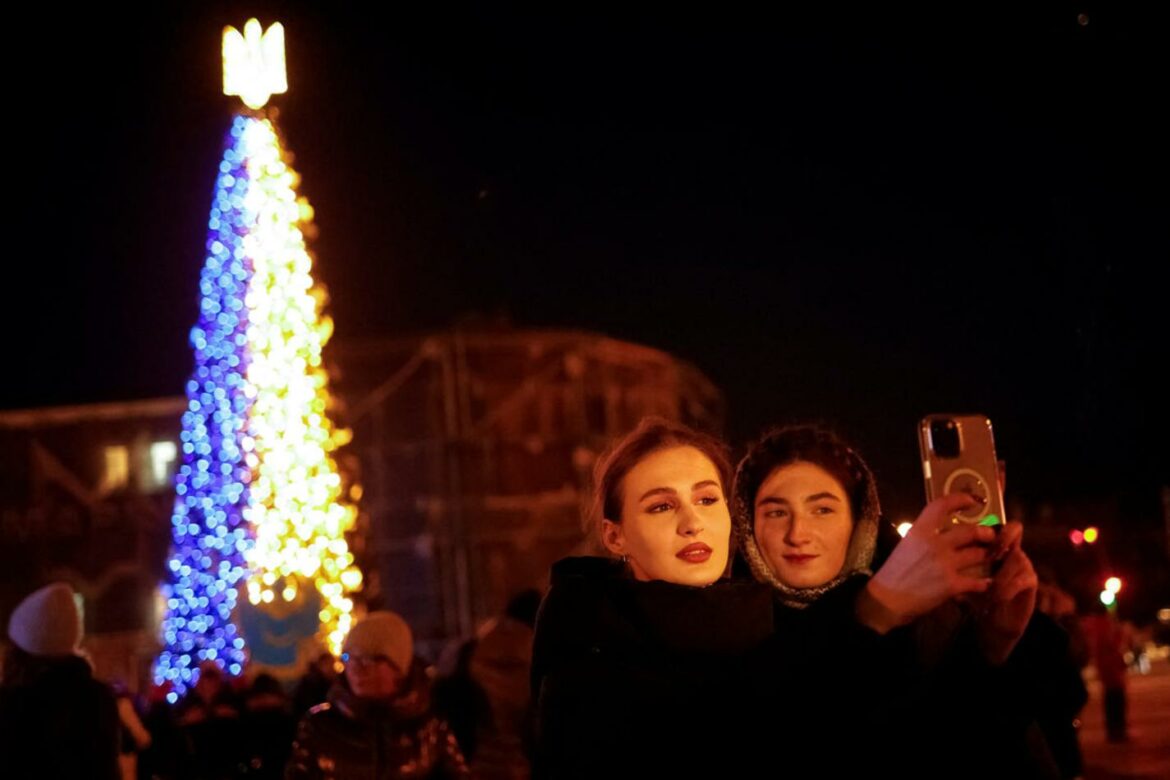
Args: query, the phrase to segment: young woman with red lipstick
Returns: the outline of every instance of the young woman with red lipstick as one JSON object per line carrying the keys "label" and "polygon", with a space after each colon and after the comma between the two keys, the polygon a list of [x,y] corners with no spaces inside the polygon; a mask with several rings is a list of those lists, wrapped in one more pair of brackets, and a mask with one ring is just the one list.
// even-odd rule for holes
{"label": "young woman with red lipstick", "polygon": [[[828,626],[856,621],[887,637],[868,646],[886,655],[879,667],[853,662],[843,674],[819,678],[815,696],[800,703],[802,713],[815,722],[819,716],[841,719],[841,702],[848,701],[854,725],[877,744],[893,742],[908,731],[917,733],[916,750],[898,755],[891,769],[927,771],[952,752],[951,734],[981,734],[980,750],[941,774],[967,778],[998,770],[1014,776],[1049,776],[1049,764],[1028,733],[1031,681],[1041,676],[1045,662],[1026,647],[1015,653],[1034,611],[1036,575],[1020,546],[1020,524],[1010,522],[996,541],[989,530],[969,526],[943,530],[953,511],[972,499],[954,496],[932,502],[876,574],[871,572],[880,517],[876,482],[867,465],[851,447],[827,430],[812,426],[794,426],[770,432],[752,447],[737,469],[732,507],[737,541],[755,579],[773,587],[778,603],[775,631],[778,639],[794,634],[824,633]],[[769,678],[776,696],[793,693],[784,670],[777,675],[761,673],[759,695],[767,698]],[[1004,562],[992,578],[982,578],[970,571],[993,556]],[[874,757],[862,749],[862,764],[872,769]]]}
{"label": "young woman with red lipstick", "polygon": [[[771,635],[773,603],[770,591],[757,583],[726,580],[730,551],[731,519],[726,497],[731,471],[724,445],[713,438],[667,420],[647,419],[600,458],[594,472],[593,532],[610,556],[565,558],[553,567],[550,588],[538,616],[533,652],[532,691],[536,713],[534,778],[728,776],[727,748],[733,736],[727,714],[739,712],[736,679],[743,658]],[[686,737],[697,730],[704,734],[698,742]]]}

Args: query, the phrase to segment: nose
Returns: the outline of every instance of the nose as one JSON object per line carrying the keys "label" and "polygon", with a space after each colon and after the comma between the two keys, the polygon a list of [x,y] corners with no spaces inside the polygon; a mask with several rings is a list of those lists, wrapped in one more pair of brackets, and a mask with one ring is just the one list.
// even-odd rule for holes
{"label": "nose", "polygon": [[694,507],[688,504],[684,504],[681,509],[679,515],[678,534],[685,536],[697,536],[704,528],[704,524],[703,520]]}
{"label": "nose", "polygon": [[800,547],[808,543],[810,540],[808,533],[809,525],[807,520],[801,513],[797,512],[792,515],[784,534],[784,543],[792,547]]}

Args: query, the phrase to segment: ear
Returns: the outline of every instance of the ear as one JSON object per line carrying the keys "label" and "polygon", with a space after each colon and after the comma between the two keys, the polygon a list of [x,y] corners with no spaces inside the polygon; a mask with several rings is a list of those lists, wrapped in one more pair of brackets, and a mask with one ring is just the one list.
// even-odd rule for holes
{"label": "ear", "polygon": [[602,520],[601,536],[602,544],[612,553],[620,557],[625,554],[625,544],[624,531],[621,524],[613,522],[607,519]]}

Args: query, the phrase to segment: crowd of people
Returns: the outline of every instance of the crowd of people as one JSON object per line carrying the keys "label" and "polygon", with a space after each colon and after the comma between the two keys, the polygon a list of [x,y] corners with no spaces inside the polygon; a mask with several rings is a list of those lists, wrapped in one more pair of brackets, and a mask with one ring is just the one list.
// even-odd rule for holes
{"label": "crowd of people", "polygon": [[1080,670],[1093,660],[1104,684],[1110,738],[1125,739],[1124,668],[1117,668],[1110,617],[1086,634],[1066,593],[1041,581],[1024,549],[1018,522],[992,528],[953,520],[977,498],[957,493],[928,503],[904,538],[893,537],[882,518],[877,481],[857,450],[824,427],[792,426],[765,432],[733,470],[723,442],[677,423],[651,417],[615,443],[597,462],[587,527],[599,554],[566,558],[553,566],[547,591],[519,593],[498,616],[433,663],[417,654],[411,626],[393,611],[370,611],[348,632],[340,659],[324,653],[311,664],[293,689],[264,673],[228,677],[214,659],[203,659],[194,686],[173,705],[159,686],[144,701],[96,680],[81,650],[81,623],[70,586],[56,582],[32,593],[11,613],[0,687],[0,765],[6,778],[411,778],[742,777],[768,767],[783,776],[786,750],[794,766],[814,766],[824,775],[1077,778],[1083,774],[1075,722],[1088,697]]}

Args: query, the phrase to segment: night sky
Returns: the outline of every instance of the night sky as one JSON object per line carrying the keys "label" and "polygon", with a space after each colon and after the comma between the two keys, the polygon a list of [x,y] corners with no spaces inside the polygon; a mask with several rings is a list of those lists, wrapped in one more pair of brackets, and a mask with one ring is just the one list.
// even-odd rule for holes
{"label": "night sky", "polygon": [[694,12],[636,16],[591,5],[575,15],[502,9],[393,12],[379,22],[357,4],[186,4],[125,16],[25,14],[11,22],[44,48],[9,49],[9,221],[4,326],[12,354],[0,394],[0,409],[180,394],[192,363],[188,345],[214,175],[235,100],[220,95],[221,28],[252,16],[285,23],[291,92],[273,100],[319,229],[316,276],[328,286],[338,338],[414,333],[472,319],[506,317],[518,326],[588,329],[662,348],[694,363],[726,392],[729,440],[740,446],[767,424],[808,418],[832,423],[860,444],[899,507],[920,500],[914,425],[928,411],[981,411],[992,417],[1013,492],[1037,498],[1128,496],[1154,519],[1158,485],[1170,483],[1166,379],[1170,306],[1166,23],[1151,13],[1062,3],[1023,13],[973,6],[945,11]]}

